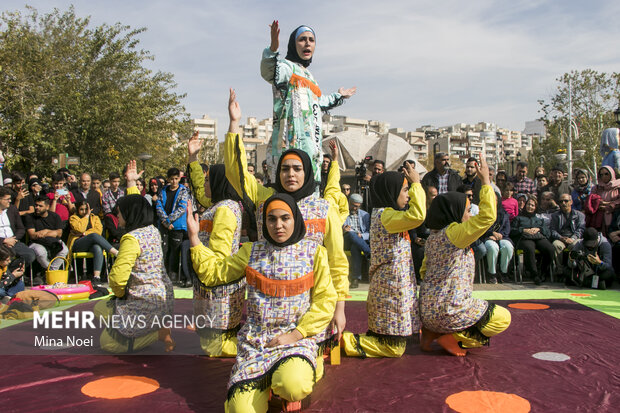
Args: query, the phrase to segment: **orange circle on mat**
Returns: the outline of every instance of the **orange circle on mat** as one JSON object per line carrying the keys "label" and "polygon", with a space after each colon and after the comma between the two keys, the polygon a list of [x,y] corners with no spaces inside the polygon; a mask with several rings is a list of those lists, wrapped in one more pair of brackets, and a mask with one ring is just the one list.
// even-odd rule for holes
{"label": "orange circle on mat", "polygon": [[548,309],[549,307],[548,305],[535,303],[513,303],[508,305],[508,307],[517,309],[530,310],[539,310]]}
{"label": "orange circle on mat", "polygon": [[592,294],[582,293],[572,293],[569,295],[573,296],[582,297],[590,297],[591,295]]}
{"label": "orange circle on mat", "polygon": [[114,376],[93,381],[88,383],[81,388],[82,393],[90,397],[108,399],[116,399],[131,398],[150,393],[155,391],[160,387],[159,383],[155,380],[146,377],[134,376]]}
{"label": "orange circle on mat", "polygon": [[485,391],[465,391],[453,394],[446,398],[446,402],[450,408],[460,413],[477,413],[481,412],[508,413],[525,413],[530,412],[531,408],[529,401],[517,395],[499,392]]}

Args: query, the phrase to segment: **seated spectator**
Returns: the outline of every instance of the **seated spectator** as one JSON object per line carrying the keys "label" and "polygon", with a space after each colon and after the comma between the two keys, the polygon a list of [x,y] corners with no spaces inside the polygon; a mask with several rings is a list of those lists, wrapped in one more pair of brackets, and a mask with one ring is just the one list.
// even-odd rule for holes
{"label": "seated spectator", "polygon": [[104,214],[108,214],[113,210],[115,205],[119,198],[125,195],[124,189],[120,188],[120,183],[121,179],[119,174],[113,171],[109,176],[109,183],[110,185],[108,190],[104,192],[102,201]]}
{"label": "seated spectator", "polygon": [[[68,255],[68,249],[61,239],[63,228],[62,220],[58,214],[50,210],[50,206],[51,200],[47,197],[39,197],[35,202],[35,213],[26,216],[26,229],[31,241],[30,247],[35,253],[37,261],[45,271],[49,266],[52,259],[58,256],[65,257]],[[55,270],[59,269],[63,263],[63,260],[56,260],[51,264],[50,269]]]}
{"label": "seated spectator", "polygon": [[496,194],[501,194],[501,191],[495,182],[495,169],[493,166],[489,166],[489,176],[491,181],[491,185],[493,189]]}
{"label": "seated spectator", "polygon": [[514,186],[514,193],[535,194],[536,192],[536,186],[535,182],[531,179],[527,177],[528,170],[528,166],[526,162],[517,162],[517,171],[515,175],[511,178],[510,182],[512,182]]}
{"label": "seated spectator", "polygon": [[554,258],[556,265],[556,274],[563,274],[562,259],[562,253],[566,247],[570,249],[577,241],[581,239],[585,228],[585,217],[583,213],[572,208],[572,197],[568,194],[562,194],[559,199],[560,207],[560,211],[554,213],[551,217],[551,235],[550,239],[554,248]]}
{"label": "seated spectator", "polygon": [[571,190],[568,181],[564,180],[565,168],[560,165],[555,165],[551,170],[549,177],[549,183],[543,188],[542,192],[553,192],[556,202],[561,194],[569,194],[570,196]]}
{"label": "seated spectator", "polygon": [[91,188],[92,179],[90,174],[86,173],[82,173],[80,179],[79,188],[71,191],[73,196],[76,201],[86,201],[91,208],[91,212],[96,215],[100,215],[102,212],[102,203],[100,194],[95,190]]}
{"label": "seated spectator", "polygon": [[11,203],[17,207],[20,217],[34,212],[34,208],[32,200],[29,195],[29,191],[27,185],[25,185],[25,180],[22,174],[14,172],[11,177],[12,181],[11,186],[12,191],[11,194]]}
{"label": "seated spectator", "polygon": [[592,188],[591,196],[585,209],[596,217],[589,219],[588,224],[604,234],[607,234],[607,229],[611,223],[613,215],[616,209],[620,204],[620,180],[616,179],[615,173],[614,169],[609,166],[602,166],[598,172],[598,184]]}
{"label": "seated spectator", "polygon": [[118,249],[120,245],[120,241],[122,237],[126,232],[124,228],[120,226],[118,218],[118,209],[116,206],[111,213],[104,216],[104,222],[107,234],[106,238],[111,245]]}
{"label": "seated spectator", "polygon": [[[479,203],[479,194],[481,187],[481,183],[480,178],[477,177],[476,167],[477,161],[475,158],[471,157],[467,159],[465,169],[465,177],[462,181],[462,184],[467,186],[472,189],[473,197],[473,201],[477,206]],[[460,193],[461,191],[456,190]],[[472,202],[472,199],[469,200]]]}
{"label": "seated spectator", "polygon": [[519,213],[518,201],[513,197],[514,190],[514,186],[511,182],[507,182],[504,186],[502,190],[502,201],[501,201],[503,209],[508,213],[509,218],[511,222]]}
{"label": "seated spectator", "polygon": [[66,182],[64,176],[59,173],[55,173],[52,178],[52,192],[48,193],[47,196],[51,203],[49,208],[50,212],[56,213],[60,217],[63,230],[68,227],[68,221],[70,216],[74,211],[74,205],[75,199],[73,195],[66,187]]}
{"label": "seated spectator", "polygon": [[29,181],[29,188],[30,196],[33,207],[33,213],[34,211],[34,200],[45,194],[42,183],[41,182],[38,178],[34,178]]}
{"label": "seated spectator", "polygon": [[501,194],[503,187],[504,187],[508,180],[507,179],[507,175],[505,171],[501,170],[497,172],[495,180],[498,188],[499,188]]}
{"label": "seated spectator", "polygon": [[349,198],[350,214],[345,221],[343,228],[344,232],[344,240],[345,250],[350,249],[351,253],[351,261],[350,288],[357,288],[362,277],[362,253],[368,258],[370,255],[369,238],[370,222],[370,215],[365,211],[360,208],[363,200],[360,194],[352,194]]}
{"label": "seated spectator", "polygon": [[473,202],[474,196],[474,192],[470,186],[465,184],[463,184],[457,188],[456,192],[459,192],[465,194],[470,203],[470,216],[474,216],[478,215],[479,211],[479,208],[477,204]]}
{"label": "seated spectator", "polygon": [[572,207],[576,210],[583,211],[586,201],[592,190],[593,186],[590,180],[589,175],[587,171],[579,168],[576,172],[576,177],[575,181],[571,195],[573,203]]}
{"label": "seated spectator", "polygon": [[450,169],[449,156],[448,154],[441,152],[435,153],[434,164],[434,169],[425,174],[422,180],[422,185],[425,189],[430,186],[432,186],[438,189],[439,195],[450,191],[455,191],[462,184],[462,180],[459,174],[456,170]]}
{"label": "seated spectator", "polygon": [[528,196],[528,195],[522,193],[518,193],[515,198],[517,199],[519,214],[521,211],[524,207],[529,197]]}
{"label": "seated spectator", "polygon": [[[512,242],[509,237],[510,233],[510,223],[508,214],[504,209],[501,201],[498,196],[497,218],[495,222],[481,238],[482,244],[484,247],[484,255],[487,259],[488,278],[488,282],[492,284],[499,282],[507,282],[510,280],[507,275],[509,262],[512,258],[514,249]],[[498,255],[500,260],[500,277],[496,277],[496,270]]]}
{"label": "seated spectator", "polygon": [[[517,249],[522,249],[524,254],[525,275],[533,278],[536,285],[540,285],[545,279],[545,274],[549,273],[551,260],[553,259],[554,251],[552,244],[549,241],[550,232],[549,228],[542,219],[536,216],[536,211],[538,204],[536,199],[531,197],[527,202],[523,211],[515,218],[511,224],[511,230],[510,237],[515,243]],[[542,254],[541,271],[537,271],[535,252],[537,250]]]}
{"label": "seated spectator", "polygon": [[21,291],[25,291],[25,286],[22,278],[25,266],[23,262],[14,262],[18,266],[11,265],[13,254],[6,246],[2,245],[0,248],[0,302],[6,304],[10,298],[14,296]]}
{"label": "seated spectator", "polygon": [[568,265],[573,269],[572,276],[567,284],[577,283],[580,286],[587,286],[592,288],[604,290],[612,285],[614,278],[614,273],[612,265],[612,247],[606,238],[594,228],[588,228],[584,230],[583,239],[576,243],[571,251]]}
{"label": "seated spectator", "polygon": [[608,229],[608,239],[612,247],[612,263],[617,277],[620,278],[620,209],[617,209],[614,214],[609,228]]}
{"label": "seated spectator", "polygon": [[92,282],[98,285],[101,281],[100,276],[103,266],[103,250],[114,255],[118,255],[118,250],[111,245],[102,235],[103,228],[99,217],[93,213],[87,201],[84,200],[76,202],[76,213],[71,216],[70,221],[70,233],[68,241],[68,248],[73,252],[91,252],[93,255],[93,273]]}
{"label": "seated spectator", "polygon": [[35,255],[33,251],[20,241],[25,235],[25,229],[21,218],[15,205],[11,205],[10,199],[11,199],[10,189],[5,187],[0,187],[0,244],[10,250],[10,254],[24,259],[26,264],[29,265],[33,263],[35,259]]}
{"label": "seated spectator", "polygon": [[550,228],[551,220],[551,216],[555,213],[559,211],[560,209],[554,198],[554,193],[549,191],[541,193],[541,198],[539,211],[537,215],[540,218],[542,218],[546,226]]}

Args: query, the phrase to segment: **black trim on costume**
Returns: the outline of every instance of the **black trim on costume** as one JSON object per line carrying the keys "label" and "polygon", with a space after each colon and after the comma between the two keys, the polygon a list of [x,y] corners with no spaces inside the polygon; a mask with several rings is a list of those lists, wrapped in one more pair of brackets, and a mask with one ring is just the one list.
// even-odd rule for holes
{"label": "black trim on costume", "polygon": [[306,361],[311,367],[313,371],[313,382],[316,383],[316,370],[312,362],[307,357],[300,355],[290,355],[279,360],[264,374],[255,378],[250,379],[238,382],[232,385],[229,389],[227,395],[227,400],[229,401],[234,397],[237,392],[245,392],[254,390],[263,391],[270,387],[273,373],[285,362],[295,357]]}
{"label": "black trim on costume", "polygon": [[487,309],[481,318],[473,325],[462,331],[462,334],[469,338],[480,342],[484,346],[488,346],[490,343],[490,338],[484,335],[481,331],[490,321],[493,315],[496,305],[492,303],[488,303]]}
{"label": "black trim on costume", "polygon": [[335,99],[334,103],[323,107],[321,107],[321,109],[323,112],[327,112],[332,109],[343,104],[345,100],[345,99],[341,94],[341,97],[336,99]]}
{"label": "black trim on costume", "polygon": [[356,349],[360,354],[361,358],[363,359],[367,358],[367,356],[361,345],[360,339],[360,335],[358,334],[354,334],[354,337],[356,341]]}
{"label": "black trim on costume", "polygon": [[125,336],[117,330],[110,327],[109,327],[105,329],[112,338],[116,341],[123,345],[126,345],[128,348],[127,352],[130,353],[134,351],[133,347],[134,345],[134,340],[136,339],[129,337]]}

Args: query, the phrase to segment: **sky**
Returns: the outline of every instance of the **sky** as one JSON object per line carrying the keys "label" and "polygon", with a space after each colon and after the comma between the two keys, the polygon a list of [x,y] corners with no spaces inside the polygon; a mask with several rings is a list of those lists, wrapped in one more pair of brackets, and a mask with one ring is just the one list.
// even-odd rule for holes
{"label": "sky", "polygon": [[228,88],[234,87],[245,118],[250,115],[262,120],[272,114],[272,87],[260,77],[259,67],[262,50],[270,45],[269,25],[275,18],[281,23],[280,50],[285,56],[288,36],[299,25],[310,25],[316,32],[316,52],[309,68],[324,93],[331,93],[339,88],[357,86],[358,92],[342,106],[333,110],[332,114],[388,122],[391,126],[412,130],[423,125],[445,126],[458,123],[490,122],[513,130],[524,130],[524,122],[540,118],[538,99],[549,99],[556,87],[556,78],[571,70],[591,69],[611,73],[620,69],[620,23],[620,1],[533,0],[529,1],[475,0],[470,2],[431,0],[374,1],[368,0],[342,1],[225,1],[97,0],[83,1],[41,0],[21,1],[3,0],[1,10],[23,10],[26,3],[45,14],[55,8],[66,10],[72,3],[79,17],[91,16],[93,25],[121,23],[135,28],[146,27],[147,31],[139,35],[141,48],[150,51],[155,59],[147,64],[150,69],[173,73],[177,84],[176,92],[188,95],[181,101],[192,117],[208,116],[218,119],[218,136],[226,131]]}

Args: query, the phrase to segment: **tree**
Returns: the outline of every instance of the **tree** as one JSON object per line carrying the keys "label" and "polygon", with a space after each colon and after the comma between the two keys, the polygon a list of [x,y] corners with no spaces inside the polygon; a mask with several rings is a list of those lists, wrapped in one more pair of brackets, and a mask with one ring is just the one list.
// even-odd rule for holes
{"label": "tree", "polygon": [[52,157],[64,152],[81,158],[80,170],[103,173],[115,170],[120,171],[125,163],[141,152],[152,153],[151,169],[171,165],[181,157],[174,149],[178,136],[185,138],[190,134],[189,117],[180,101],[184,96],[174,92],[176,85],[170,73],[152,71],[144,67],[145,62],[155,59],[149,52],[138,48],[138,37],[145,29],[133,29],[120,23],[91,27],[89,18],[76,17],[73,7],[64,13],[55,8],[50,14],[40,15],[34,8],[28,7],[25,16],[20,11],[4,12],[0,17],[0,138],[7,157],[7,166],[12,169],[49,171],[56,168],[51,163]]}
{"label": "tree", "polygon": [[573,134],[572,148],[587,150],[582,162],[578,161],[573,164],[573,169],[582,168],[586,165],[592,168],[594,158],[599,166],[602,160],[599,151],[601,134],[604,128],[616,127],[613,112],[618,104],[620,96],[620,73],[602,73],[588,69],[581,71],[571,71],[556,79],[558,83],[555,93],[546,100],[539,100],[541,117],[545,124],[547,131],[547,138],[541,142],[534,142],[533,148],[530,158],[537,162],[541,155],[545,156],[545,166],[547,170],[557,163],[554,156],[559,150],[566,150],[569,131],[569,83],[572,83],[572,108],[573,116],[579,135]]}

